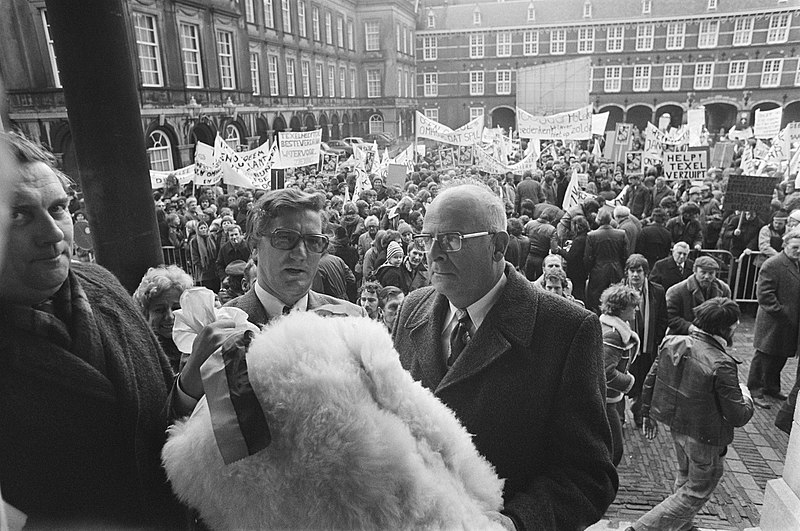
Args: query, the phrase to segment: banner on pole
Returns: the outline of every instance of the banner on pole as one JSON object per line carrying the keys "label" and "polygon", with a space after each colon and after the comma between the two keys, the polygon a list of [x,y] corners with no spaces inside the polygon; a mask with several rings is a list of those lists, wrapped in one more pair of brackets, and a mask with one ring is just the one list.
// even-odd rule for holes
{"label": "banner on pole", "polygon": [[293,168],[312,165],[317,165],[319,161],[322,130],[317,128],[317,130],[301,132],[279,132],[279,151],[281,162],[281,167],[286,168]]}
{"label": "banner on pole", "polygon": [[416,136],[419,138],[426,138],[448,144],[459,145],[474,145],[480,143],[482,136],[484,117],[480,116],[477,117],[458,129],[453,130],[446,126],[428,118],[417,110],[416,115],[417,128]]}
{"label": "banner on pole", "polygon": [[535,116],[517,106],[517,125],[520,138],[532,138],[574,140],[584,140],[591,139],[593,130],[593,112],[591,104],[587,106],[571,111],[545,116]]}

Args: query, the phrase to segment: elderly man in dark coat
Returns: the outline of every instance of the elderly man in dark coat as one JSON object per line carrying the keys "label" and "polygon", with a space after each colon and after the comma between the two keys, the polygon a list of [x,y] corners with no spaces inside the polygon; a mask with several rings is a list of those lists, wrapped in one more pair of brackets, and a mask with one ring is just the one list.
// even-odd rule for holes
{"label": "elderly man in dark coat", "polygon": [[689,245],[684,242],[676,242],[672,249],[671,255],[656,262],[650,274],[650,280],[661,285],[667,290],[674,285],[685,280],[691,276],[694,264],[693,260],[687,258],[690,251]]}
{"label": "elderly man in dark coat", "polygon": [[601,210],[597,215],[598,229],[588,232],[584,261],[585,268],[588,272],[588,279],[586,293],[586,307],[596,312],[599,307],[600,296],[607,287],[622,280],[625,262],[628,256],[628,240],[625,231],[611,227],[611,213]]}
{"label": "elderly man in dark coat", "polygon": [[747,384],[757,405],[762,407],[770,405],[764,399],[764,394],[782,400],[786,399],[780,388],[780,373],[788,358],[796,356],[800,347],[798,343],[798,326],[800,322],[800,271],[799,267],[800,255],[800,229],[797,228],[784,234],[784,247],[781,252],[767,260],[760,270],[757,285],[758,310],[756,317],[754,340],[755,355],[751,363]]}
{"label": "elderly man in dark coat", "polygon": [[695,328],[692,322],[695,316],[694,309],[704,302],[716,297],[722,297],[731,298],[731,290],[726,283],[716,278],[720,267],[716,260],[708,256],[701,256],[694,263],[694,268],[692,276],[668,289],[666,293],[668,324],[668,334],[689,335]]}
{"label": "elderly man in dark coat", "polygon": [[422,233],[414,238],[426,247],[433,285],[409,293],[396,320],[394,340],[401,362],[411,375],[454,411],[471,435],[479,452],[488,459],[505,480],[503,513],[493,516],[508,529],[583,529],[601,518],[614,497],[619,478],[611,461],[611,436],[605,409],[605,380],[599,318],[567,300],[537,289],[503,259],[508,239],[503,205],[490,189],[478,183],[449,187],[429,206]]}

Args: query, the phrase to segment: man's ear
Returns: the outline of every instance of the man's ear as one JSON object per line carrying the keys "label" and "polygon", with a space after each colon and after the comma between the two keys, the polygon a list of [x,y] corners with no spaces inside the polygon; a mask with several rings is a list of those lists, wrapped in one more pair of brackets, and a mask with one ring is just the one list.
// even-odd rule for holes
{"label": "man's ear", "polygon": [[509,242],[509,234],[505,231],[499,231],[494,237],[494,252],[493,256],[495,261],[499,261],[503,259],[505,252]]}

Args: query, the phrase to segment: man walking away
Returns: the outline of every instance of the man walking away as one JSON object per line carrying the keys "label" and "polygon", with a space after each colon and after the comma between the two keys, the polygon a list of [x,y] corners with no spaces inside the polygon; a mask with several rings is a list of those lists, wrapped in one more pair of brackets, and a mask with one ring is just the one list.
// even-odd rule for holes
{"label": "man walking away", "polygon": [[658,421],[667,424],[670,428],[678,460],[678,466],[673,494],[643,516],[625,531],[657,530],[662,531],[691,529],[693,518],[710,498],[723,474],[727,445],[733,441],[733,429],[745,425],[753,415],[753,401],[746,386],[739,383],[737,366],[740,362],[726,352],[725,345],[731,345],[734,332],[739,323],[740,309],[735,301],[724,297],[716,297],[706,301],[696,308],[692,334],[668,336],[661,345],[659,355],[644,383],[642,412],[645,419],[645,434],[651,441],[658,433]]}

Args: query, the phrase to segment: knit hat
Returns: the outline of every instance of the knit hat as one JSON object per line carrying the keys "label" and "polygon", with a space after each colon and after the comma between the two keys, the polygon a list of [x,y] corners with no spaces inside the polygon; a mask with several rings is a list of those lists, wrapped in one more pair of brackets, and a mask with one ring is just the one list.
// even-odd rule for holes
{"label": "knit hat", "polygon": [[398,231],[401,235],[406,233],[413,232],[412,227],[408,224],[404,222],[401,222],[398,227]]}
{"label": "knit hat", "polygon": [[386,254],[387,263],[391,259],[396,256],[402,258],[404,255],[402,247],[397,241],[393,241],[388,244],[387,250],[387,256]]}

